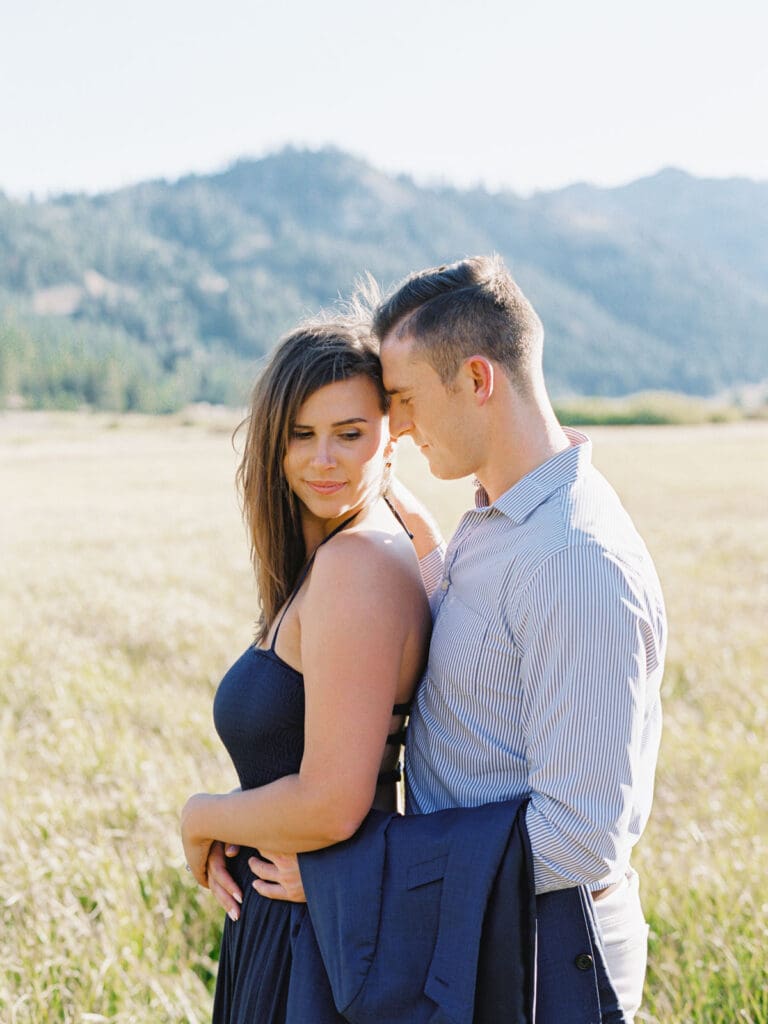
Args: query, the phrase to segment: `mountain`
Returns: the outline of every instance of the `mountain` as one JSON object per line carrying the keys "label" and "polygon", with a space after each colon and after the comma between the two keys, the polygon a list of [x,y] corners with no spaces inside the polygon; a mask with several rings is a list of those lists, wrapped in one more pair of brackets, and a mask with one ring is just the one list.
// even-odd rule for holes
{"label": "mountain", "polygon": [[153,181],[98,196],[62,195],[47,201],[16,202],[0,195],[0,397],[21,394],[29,404],[66,405],[86,403],[109,408],[173,409],[190,400],[241,402],[257,361],[296,319],[351,292],[356,278],[367,269],[387,288],[409,271],[481,252],[499,251],[539,311],[546,329],[545,364],[552,394],[618,395],[656,387],[706,396],[768,378],[768,184],[742,180],[703,180],[670,168],[620,188],[604,189],[582,184],[524,199],[513,194],[419,186],[405,176],[391,177],[338,150],[305,151],[289,148],[261,160],[241,160],[219,174],[186,176],[175,182]]}

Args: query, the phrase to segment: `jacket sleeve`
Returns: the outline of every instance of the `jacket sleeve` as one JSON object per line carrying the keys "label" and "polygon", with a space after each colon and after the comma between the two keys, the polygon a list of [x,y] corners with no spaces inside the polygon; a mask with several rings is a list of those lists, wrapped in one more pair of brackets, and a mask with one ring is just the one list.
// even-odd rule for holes
{"label": "jacket sleeve", "polygon": [[358,832],[349,840],[314,852],[299,854],[299,865],[310,917],[319,949],[327,972],[337,1009],[341,1012],[353,1001],[366,979],[376,947],[384,873],[387,826],[395,815],[371,811]]}

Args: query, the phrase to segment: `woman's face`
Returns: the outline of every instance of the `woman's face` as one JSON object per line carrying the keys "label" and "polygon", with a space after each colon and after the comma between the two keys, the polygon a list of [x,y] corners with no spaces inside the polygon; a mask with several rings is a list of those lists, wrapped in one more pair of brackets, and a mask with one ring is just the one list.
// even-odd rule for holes
{"label": "woman's face", "polygon": [[319,388],[302,404],[292,425],[283,465],[288,484],[299,500],[304,527],[317,523],[325,537],[339,522],[379,495],[384,469],[384,450],[388,441],[387,417],[381,410],[379,393],[373,382],[365,376],[357,376]]}

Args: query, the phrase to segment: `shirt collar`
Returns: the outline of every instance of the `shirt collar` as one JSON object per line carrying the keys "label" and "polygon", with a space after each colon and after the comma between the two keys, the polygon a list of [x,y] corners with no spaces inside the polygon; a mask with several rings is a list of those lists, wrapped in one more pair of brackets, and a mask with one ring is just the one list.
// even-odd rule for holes
{"label": "shirt collar", "polygon": [[493,504],[489,505],[487,492],[482,486],[478,486],[474,496],[477,509],[493,508],[505,515],[514,523],[523,522],[537,506],[542,503],[561,487],[574,482],[591,463],[592,443],[586,435],[571,428],[563,427],[564,431],[570,442],[570,447],[558,453],[527,474],[498,498]]}

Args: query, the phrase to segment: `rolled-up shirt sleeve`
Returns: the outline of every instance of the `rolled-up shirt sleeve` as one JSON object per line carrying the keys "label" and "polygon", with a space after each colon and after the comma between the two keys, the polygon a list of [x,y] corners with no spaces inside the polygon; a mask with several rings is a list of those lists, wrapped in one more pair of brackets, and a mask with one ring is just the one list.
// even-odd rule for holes
{"label": "rolled-up shirt sleeve", "polygon": [[530,799],[526,820],[533,850],[537,892],[583,884],[593,890],[617,881],[626,866],[632,844],[646,823],[639,808],[651,806],[645,787],[652,787],[657,738],[648,743],[648,730],[657,730],[659,676],[663,659],[663,610],[654,607],[647,590],[622,561],[599,545],[586,543],[559,550],[544,560],[526,587],[518,607],[517,640],[521,650],[522,706]]}
{"label": "rolled-up shirt sleeve", "polygon": [[424,587],[428,597],[431,597],[436,590],[442,578],[443,572],[446,547],[445,543],[440,543],[431,551],[419,559],[419,567]]}

